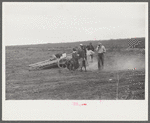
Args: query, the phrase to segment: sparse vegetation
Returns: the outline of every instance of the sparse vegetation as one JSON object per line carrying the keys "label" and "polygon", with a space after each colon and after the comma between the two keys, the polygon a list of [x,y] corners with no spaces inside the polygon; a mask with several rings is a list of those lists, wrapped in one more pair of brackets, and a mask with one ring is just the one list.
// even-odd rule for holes
{"label": "sparse vegetation", "polygon": [[[6,47],[6,100],[15,100],[39,99],[52,99],[56,100],[68,99],[75,99],[80,100],[87,99],[85,100],[93,99],[97,100],[104,99],[116,99],[116,83],[118,82],[117,75],[118,69],[120,78],[119,80],[118,99],[145,99],[145,50],[143,50],[145,47],[145,38],[139,38],[143,43],[140,44],[139,48],[133,49],[132,50],[128,49],[128,39],[122,39],[106,41],[101,41],[107,49],[105,56],[105,69],[102,73],[97,71],[97,63],[93,64],[92,69],[90,69],[86,72],[81,72],[77,71],[71,72],[66,69],[50,69],[35,71],[28,71],[28,65],[48,59],[53,54],[59,53],[64,51],[67,53],[72,53],[72,48],[77,46],[81,43],[86,44],[93,43],[95,48],[98,42],[99,41],[90,41],[69,43],[51,44],[47,44],[23,46],[12,46]],[[131,69],[135,68],[136,66],[136,70],[128,70],[127,68]]]}

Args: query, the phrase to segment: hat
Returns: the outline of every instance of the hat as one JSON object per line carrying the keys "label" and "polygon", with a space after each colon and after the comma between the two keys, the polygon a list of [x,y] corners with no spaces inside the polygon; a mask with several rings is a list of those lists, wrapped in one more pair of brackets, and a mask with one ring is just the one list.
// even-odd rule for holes
{"label": "hat", "polygon": [[80,44],[80,46],[83,46],[83,44]]}

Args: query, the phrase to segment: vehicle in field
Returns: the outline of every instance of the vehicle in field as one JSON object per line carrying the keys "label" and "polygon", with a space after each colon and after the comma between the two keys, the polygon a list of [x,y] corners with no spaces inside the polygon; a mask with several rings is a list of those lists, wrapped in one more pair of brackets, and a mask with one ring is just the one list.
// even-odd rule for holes
{"label": "vehicle in field", "polygon": [[[64,53],[60,55],[59,53],[55,55],[52,55],[50,58],[50,59],[36,63],[32,64],[29,65],[29,70],[34,70],[43,69],[58,68],[56,67],[63,68],[68,68],[69,70],[73,70],[78,69],[79,65],[78,64],[74,63],[73,63],[72,58],[72,54],[68,54]],[[87,57],[89,57],[92,53],[94,56],[94,52],[90,50],[88,51],[87,49]],[[75,66],[77,67],[75,67],[72,65],[74,64],[76,64]]]}
{"label": "vehicle in field", "polygon": [[35,70],[44,69],[57,68],[57,67],[62,68],[66,68],[67,66],[68,61],[71,60],[72,56],[72,54],[65,54],[63,55],[62,53],[62,57],[58,58],[54,56],[54,55],[50,57],[50,59],[43,61],[32,64],[29,65],[29,70]]}

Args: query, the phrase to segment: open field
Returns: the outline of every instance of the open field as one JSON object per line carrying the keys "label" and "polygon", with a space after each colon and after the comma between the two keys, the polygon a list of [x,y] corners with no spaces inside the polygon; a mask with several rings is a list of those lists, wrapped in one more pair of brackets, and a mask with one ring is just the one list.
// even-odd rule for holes
{"label": "open field", "polygon": [[[49,69],[34,71],[28,71],[28,65],[45,60],[49,59],[52,54],[64,52],[71,53],[73,47],[77,46],[82,42],[72,43],[49,44],[18,46],[12,46],[6,47],[6,100],[24,100],[39,99],[64,100],[69,99],[84,100],[91,100],[110,99],[108,100],[116,99],[117,88],[117,84],[119,81],[118,92],[118,99],[145,99],[145,52],[143,43],[146,40],[143,38],[139,38],[142,42],[137,48],[132,49],[128,49],[128,41],[127,39],[104,41],[102,42],[108,51],[105,55],[105,70],[98,72],[97,69],[97,64],[96,59],[90,65],[87,72],[82,72],[78,71],[71,72],[66,69],[61,69],[61,70],[57,68],[53,69]],[[93,45],[96,47],[97,41],[93,41]],[[90,42],[85,42],[82,44],[87,44]],[[130,69],[137,68],[134,70]]]}

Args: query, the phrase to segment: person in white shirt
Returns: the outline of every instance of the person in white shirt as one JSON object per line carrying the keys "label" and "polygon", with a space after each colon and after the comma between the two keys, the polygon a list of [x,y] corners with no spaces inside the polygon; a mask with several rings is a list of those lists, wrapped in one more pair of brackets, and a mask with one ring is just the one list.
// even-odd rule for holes
{"label": "person in white shirt", "polygon": [[65,54],[64,52],[60,58],[61,59],[65,58],[67,56],[66,52]]}
{"label": "person in white shirt", "polygon": [[105,47],[99,42],[97,47],[96,48],[97,54],[98,64],[98,68],[100,71],[101,67],[101,62],[102,64],[102,70],[104,67],[104,54],[106,51]]}

